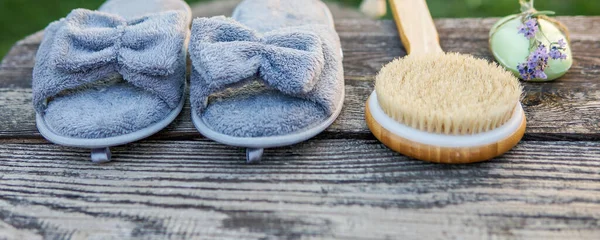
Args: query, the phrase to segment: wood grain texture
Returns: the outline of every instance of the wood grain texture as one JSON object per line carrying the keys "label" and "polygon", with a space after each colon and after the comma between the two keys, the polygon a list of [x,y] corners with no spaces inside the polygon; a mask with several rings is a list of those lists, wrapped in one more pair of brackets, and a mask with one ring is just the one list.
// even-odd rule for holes
{"label": "wood grain texture", "polygon": [[[566,76],[556,82],[536,84],[525,83],[526,94],[523,101],[529,125],[523,142],[502,157],[485,163],[456,166],[444,166],[412,160],[388,149],[373,137],[364,120],[364,105],[373,88],[373,79],[383,64],[405,54],[393,21],[343,20],[336,22],[345,53],[346,100],[343,113],[334,125],[315,139],[290,147],[266,150],[262,165],[246,165],[244,150],[225,146],[202,139],[191,123],[189,105],[171,126],[149,140],[112,149],[116,162],[104,165],[94,165],[88,162],[89,151],[48,144],[36,131],[31,103],[31,75],[36,51],[43,33],[37,33],[17,43],[0,65],[0,239],[334,239],[600,239],[600,84],[600,17],[561,17],[562,21],[571,29],[575,65]],[[497,19],[444,19],[435,21],[443,49],[491,59],[487,46],[487,31]]]}
{"label": "wood grain texture", "polygon": [[522,120],[518,129],[507,137],[497,142],[485,145],[473,147],[442,147],[415,142],[398,135],[396,135],[384,128],[371,114],[370,107],[367,100],[365,111],[365,119],[368,126],[375,137],[391,149],[404,155],[417,159],[429,162],[449,164],[461,164],[487,161],[504,154],[517,145],[523,137],[526,129],[526,117],[522,112]]}
{"label": "wood grain texture", "polygon": [[[529,124],[525,137],[529,140],[546,140],[593,141],[600,140],[600,85],[597,81],[600,77],[600,17],[561,17],[560,19],[570,28],[575,62],[573,67],[567,75],[557,81],[548,83],[524,83],[525,91],[523,102]],[[371,134],[364,121],[364,104],[373,89],[373,79],[381,67],[395,58],[406,54],[399,39],[395,25],[392,21],[341,20],[336,23],[345,53],[344,63],[347,95],[344,109],[341,116],[335,124],[319,137],[336,138],[345,137],[349,134],[362,138],[368,138]],[[0,138],[41,138],[33,123],[33,111],[30,101],[31,73],[34,64],[33,57],[41,39],[42,33],[38,33],[17,43],[0,65],[0,112],[7,108],[19,114],[0,116]],[[465,53],[488,59],[492,58],[487,47],[488,43],[487,32],[497,19],[443,19],[435,22],[440,35],[443,50]],[[180,118],[166,130],[155,136],[154,139],[190,139],[200,137],[191,123],[189,107],[186,107]],[[9,100],[4,92],[20,95],[15,99],[21,99],[13,107],[3,103],[16,103],[11,96]],[[6,125],[2,119],[13,122]]]}
{"label": "wood grain texture", "polygon": [[111,238],[176,239],[299,239],[303,238],[350,239],[446,239],[597,239],[600,233],[600,161],[600,142],[524,142],[503,157],[486,163],[456,166],[436,165],[408,159],[387,149],[375,140],[338,139],[334,140],[315,140],[287,148],[268,149],[262,165],[245,165],[243,151],[208,141],[147,141],[114,148],[115,162],[104,165],[94,165],[88,162],[87,151],[48,144],[8,144],[0,146],[0,222],[7,226],[2,233],[9,236],[36,236],[54,239],[80,238],[103,239]]}

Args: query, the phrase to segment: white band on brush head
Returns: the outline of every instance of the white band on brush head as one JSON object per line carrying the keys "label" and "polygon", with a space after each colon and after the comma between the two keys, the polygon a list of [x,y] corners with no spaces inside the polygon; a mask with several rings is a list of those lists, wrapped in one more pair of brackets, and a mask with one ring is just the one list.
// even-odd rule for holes
{"label": "white band on brush head", "polygon": [[403,124],[397,122],[388,116],[381,108],[375,90],[372,94],[368,103],[371,115],[381,126],[393,134],[411,141],[419,143],[433,146],[453,148],[468,147],[475,147],[482,146],[498,142],[514,134],[519,128],[523,119],[523,110],[520,104],[516,107],[512,117],[509,121],[500,127],[487,132],[471,135],[448,135],[431,133],[415,129]]}

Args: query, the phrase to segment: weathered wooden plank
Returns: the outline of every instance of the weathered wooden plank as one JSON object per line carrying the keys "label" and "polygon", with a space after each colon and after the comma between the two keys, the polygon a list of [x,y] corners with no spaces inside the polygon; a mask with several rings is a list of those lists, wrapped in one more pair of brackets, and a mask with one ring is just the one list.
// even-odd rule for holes
{"label": "weathered wooden plank", "polygon": [[[382,36],[374,35],[355,35],[359,33],[345,33],[340,31],[345,56],[344,63],[346,77],[350,79],[372,79],[383,65],[398,57],[406,54],[400,43],[397,35],[386,34]],[[600,39],[588,40],[573,38],[572,44],[575,61],[574,65],[570,72],[557,82],[568,82],[572,81],[583,82],[591,82],[600,75],[600,47],[598,43]],[[6,78],[11,80],[0,81],[0,87],[6,87],[12,85],[20,87],[30,87],[31,81],[31,72],[33,68],[33,54],[37,49],[38,43],[34,44],[16,45],[6,57],[0,68],[0,79]],[[487,38],[478,39],[455,36],[454,38],[442,37],[442,45],[445,50],[471,54],[481,58],[492,60],[492,57],[487,46]],[[396,27],[390,22],[383,22],[384,27],[380,31],[393,31]],[[17,78],[20,73],[22,77]]]}
{"label": "weathered wooden plank", "polygon": [[244,164],[242,150],[206,141],[148,141],[115,148],[115,162],[104,165],[94,165],[88,162],[86,151],[47,144],[0,144],[0,226],[5,226],[3,236],[36,236],[55,239],[74,238],[165,238],[258,239],[271,238],[298,239],[302,238],[395,239],[399,238],[418,239],[595,239],[600,235],[600,142],[525,142],[503,157],[487,163],[456,166],[435,165],[407,159],[384,148],[375,140],[338,139],[312,141],[286,148],[268,150],[262,165],[249,166]]}
{"label": "weathered wooden plank", "polygon": [[[551,83],[525,83],[526,94],[524,100],[529,122],[526,139],[533,140],[600,140],[600,86],[597,82],[600,72],[600,17],[564,17],[560,19],[571,28],[573,48],[575,55],[575,66],[564,78]],[[337,25],[345,52],[345,72],[348,92],[344,111],[339,119],[322,137],[348,137],[350,133],[362,138],[371,137],[363,120],[364,103],[372,89],[373,79],[380,67],[394,58],[405,54],[399,41],[393,21],[373,21],[341,20]],[[41,38],[41,32],[18,43],[4,60],[0,68],[0,111],[0,138],[40,138],[33,123],[33,113],[29,101],[31,78],[31,72],[33,65],[33,55]],[[437,20],[444,49],[472,54],[490,59],[487,47],[487,32],[490,25],[494,23],[495,19]],[[189,119],[189,107],[182,115],[168,130],[155,137],[159,139],[170,139],[174,138],[187,139],[198,136]]]}
{"label": "weathered wooden plank", "polygon": [[[560,83],[546,84],[528,85],[523,103],[529,120],[526,135],[526,140],[600,140],[600,91],[597,84],[588,83],[574,86]],[[0,139],[13,139],[20,138],[37,139],[41,138],[35,126],[34,113],[31,103],[31,89],[5,88],[0,90]],[[364,121],[364,105],[373,88],[373,81],[347,80],[346,87],[347,94],[343,111],[337,121],[319,137],[324,138],[344,138],[352,136],[360,138],[373,138]],[[191,112],[188,103],[179,118],[165,130],[153,137],[155,139],[188,139],[201,137],[191,122]]]}
{"label": "weathered wooden plank", "polygon": [[32,68],[27,69],[21,68],[6,68],[8,67],[2,68],[0,66],[0,85],[4,88],[31,88],[32,80]]}
{"label": "weathered wooden plank", "polygon": [[[0,139],[37,139],[41,138],[35,125],[35,113],[32,106],[31,99],[31,89],[27,88],[0,88]],[[348,134],[357,134],[363,137],[367,134],[370,136],[363,118],[363,112],[362,107],[368,96],[372,90],[372,82],[366,81],[351,81],[346,86],[346,91],[348,96],[355,96],[345,98],[345,107],[339,119],[322,137],[348,137]],[[200,138],[201,136],[191,122],[191,112],[189,102],[185,105],[184,109],[176,121],[164,130],[152,138],[156,139],[185,139]]]}
{"label": "weathered wooden plank", "polygon": [[6,137],[13,136],[17,138],[25,138],[38,137],[39,134],[35,125],[35,113],[33,109],[31,94],[31,89],[11,88],[7,89],[0,89],[0,124],[1,122],[0,131]]}
{"label": "weathered wooden plank", "polygon": [[[392,21],[349,20],[345,19],[337,22],[336,26],[340,35],[345,54],[345,71],[347,77],[371,77],[376,74],[382,65],[397,57],[405,55],[397,33],[396,27]],[[440,32],[441,42],[444,50],[471,54],[492,60],[488,47],[488,33],[489,29],[497,19],[439,19],[436,23]],[[598,57],[600,50],[597,43],[600,39],[600,17],[561,17],[560,19],[571,29],[574,54],[577,58],[571,74],[579,74],[583,76],[595,76],[600,73],[600,61]],[[33,57],[41,39],[42,34],[38,33],[17,43],[3,61],[0,68],[11,69],[18,68],[25,71],[31,71],[34,63]],[[580,78],[579,75],[565,76],[565,79]],[[5,87],[2,82],[0,80],[0,87]]]}
{"label": "weathered wooden plank", "polygon": [[[346,57],[344,64],[346,77],[374,76],[383,65],[395,58],[406,54],[398,37],[395,24],[391,21],[370,21],[344,20],[337,25]],[[574,66],[567,76],[558,81],[573,80],[591,80],[596,79],[600,73],[600,33],[600,17],[565,17],[560,18],[571,30],[572,47],[575,58]],[[494,24],[497,19],[443,19],[435,21],[439,30],[441,45],[447,51],[465,53],[490,60],[494,60],[488,48],[488,36],[490,27]]]}

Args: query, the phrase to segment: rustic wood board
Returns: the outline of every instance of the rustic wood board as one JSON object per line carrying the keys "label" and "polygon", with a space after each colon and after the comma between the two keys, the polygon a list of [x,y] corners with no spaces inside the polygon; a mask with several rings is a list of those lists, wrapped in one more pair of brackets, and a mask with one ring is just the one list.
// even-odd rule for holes
{"label": "rustic wood board", "polygon": [[[344,20],[336,22],[345,53],[345,71],[347,96],[343,113],[333,126],[315,139],[295,146],[267,150],[262,165],[245,165],[243,149],[228,147],[203,139],[191,124],[189,103],[179,118],[167,129],[148,140],[113,149],[115,162],[104,165],[91,165],[87,151],[48,144],[36,131],[31,100],[31,72],[42,33],[35,34],[17,43],[0,65],[0,239],[118,239],[127,238],[150,239],[292,239],[315,238],[340,239],[600,239],[600,84],[600,17],[560,17],[571,30],[575,65],[565,77],[550,83],[524,83],[526,91],[523,102],[529,122],[525,140],[506,155],[489,163],[455,166],[435,165],[412,160],[392,152],[373,138],[363,119],[364,104],[373,87],[373,79],[381,66],[397,57],[405,55],[392,21]],[[498,19],[444,19],[436,21],[444,50],[471,54],[492,60],[487,45],[487,30]]]}
{"label": "rustic wood board", "polygon": [[276,239],[324,238],[373,239],[396,239],[400,236],[411,239],[597,239],[600,235],[600,161],[600,142],[546,142],[526,141],[505,156],[488,163],[454,166],[430,164],[408,159],[390,151],[374,140],[339,139],[335,140],[314,140],[291,147],[268,150],[262,165],[244,165],[240,149],[228,147],[208,141],[146,141],[114,149],[116,162],[104,165],[95,165],[86,161],[88,152],[49,144],[8,144],[0,146],[0,220],[3,236],[32,239],[38,236],[54,239],[75,238],[107,239],[112,238],[145,238]]}
{"label": "rustic wood board", "polygon": [[[600,77],[600,17],[561,17],[561,21],[571,28],[572,36],[572,46],[575,58],[575,64],[570,72],[564,77],[557,81],[549,83],[524,83],[526,92],[523,101],[529,123],[525,138],[529,140],[576,140],[593,141],[600,140],[600,85],[598,81]],[[373,79],[381,67],[395,58],[405,55],[393,22],[389,21],[341,20],[337,24],[345,54],[344,60],[347,96],[343,113],[336,123],[320,137],[337,137],[352,134],[364,138],[371,135],[364,121],[363,111],[365,102],[373,88]],[[34,122],[34,114],[30,101],[31,73],[34,63],[33,59],[41,38],[42,34],[37,34],[18,43],[7,56],[0,67],[0,111],[10,113],[0,115],[0,138],[41,138],[36,129]],[[496,19],[467,19],[463,20],[440,20],[436,22],[440,33],[442,46],[445,50],[472,54],[479,57],[491,59],[487,43],[487,31]],[[188,139],[199,136],[191,123],[189,107],[186,107],[179,120],[165,131],[153,137],[156,139]]]}

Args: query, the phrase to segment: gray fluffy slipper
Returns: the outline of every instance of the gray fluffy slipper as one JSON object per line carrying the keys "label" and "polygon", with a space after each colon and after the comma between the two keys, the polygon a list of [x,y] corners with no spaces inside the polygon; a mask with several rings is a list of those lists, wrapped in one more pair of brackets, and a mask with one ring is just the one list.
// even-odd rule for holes
{"label": "gray fluffy slipper", "polygon": [[33,77],[33,102],[37,115],[37,125],[40,132],[49,141],[62,145],[93,149],[91,158],[95,162],[111,161],[109,147],[128,143],[145,138],[159,131],[172,122],[181,111],[184,101],[187,44],[189,36],[188,26],[191,22],[191,10],[183,0],[109,0],[97,11],[81,9],[74,10],[65,18],[52,23],[46,28],[44,38],[37,54]]}
{"label": "gray fluffy slipper", "polygon": [[193,122],[199,131],[208,138],[229,145],[247,148],[247,162],[259,162],[264,148],[286,146],[301,142],[313,137],[329,127],[341,112],[344,98],[344,85],[341,46],[329,8],[319,0],[245,0],[236,9],[232,18],[218,17],[197,19],[193,21],[190,54],[192,62],[191,97]]}

